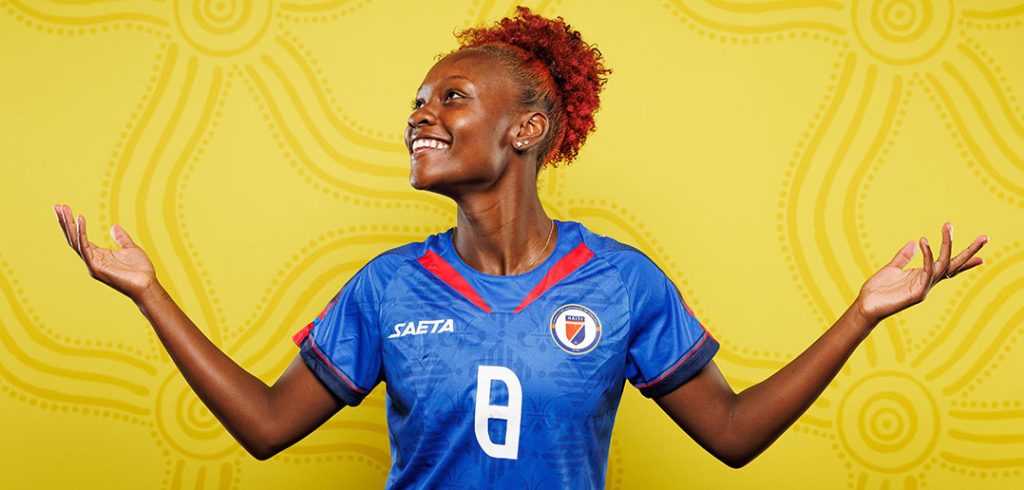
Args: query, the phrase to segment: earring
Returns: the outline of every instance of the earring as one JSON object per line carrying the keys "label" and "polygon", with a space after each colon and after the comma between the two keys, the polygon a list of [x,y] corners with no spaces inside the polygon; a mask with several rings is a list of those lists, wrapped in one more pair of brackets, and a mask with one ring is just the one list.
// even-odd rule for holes
{"label": "earring", "polygon": [[515,143],[516,147],[522,147],[523,143],[522,141],[518,141]]}

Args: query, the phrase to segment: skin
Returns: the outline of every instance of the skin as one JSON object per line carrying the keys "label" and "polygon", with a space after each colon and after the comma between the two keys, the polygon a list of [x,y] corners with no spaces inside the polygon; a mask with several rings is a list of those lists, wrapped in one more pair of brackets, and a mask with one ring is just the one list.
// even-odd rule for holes
{"label": "skin", "polygon": [[[503,67],[487,54],[470,48],[444,57],[428,73],[416,94],[417,104],[408,120],[404,139],[410,152],[410,182],[413,187],[448,196],[458,204],[456,249],[467,265],[491,275],[521,274],[552,252],[545,243],[552,224],[536,193],[538,145],[548,134],[548,115],[518,103],[519,90]],[[737,395],[712,360],[690,381],[654,401],[687,433],[712,454],[730,466],[741,467],[762,452],[806,410],[831,381],[854,350],[882,319],[920,302],[937,283],[982,264],[982,258],[974,256],[988,240],[980,235],[963,251],[952,258],[952,227],[948,222],[942,226],[942,244],[936,261],[925,237],[917,243],[923,254],[922,268],[907,268],[916,249],[914,240],[903,246],[892,260],[867,280],[849,308],[816,342],[774,375]],[[103,248],[88,240],[84,215],[75,218],[68,205],[53,206],[68,243],[83,260],[91,276],[134,300],[191,387],[239,443],[257,459],[267,459],[305,436],[345,406],[323,386],[298,355],[271,387],[235,363],[206,338],[160,285],[149,259],[118,224],[110,231],[120,250]],[[449,148],[411,151],[414,139],[430,137],[449,143]]]}

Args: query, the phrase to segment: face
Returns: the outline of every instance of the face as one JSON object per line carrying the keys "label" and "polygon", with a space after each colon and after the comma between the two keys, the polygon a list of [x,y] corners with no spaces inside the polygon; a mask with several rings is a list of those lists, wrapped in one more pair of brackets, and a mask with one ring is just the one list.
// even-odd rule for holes
{"label": "face", "polygon": [[405,133],[405,142],[411,156],[410,182],[413,188],[433,191],[450,196],[461,191],[487,187],[502,175],[511,157],[517,103],[517,91],[502,65],[489,54],[471,49],[449,54],[430,69],[416,95],[415,107],[409,118]]}

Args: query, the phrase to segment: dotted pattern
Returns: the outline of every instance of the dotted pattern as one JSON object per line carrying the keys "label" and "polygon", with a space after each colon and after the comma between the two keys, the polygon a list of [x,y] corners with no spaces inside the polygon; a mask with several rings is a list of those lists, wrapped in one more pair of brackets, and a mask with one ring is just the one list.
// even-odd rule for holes
{"label": "dotted pattern", "polygon": [[0,376],[0,391],[7,395],[11,398],[25,404],[30,407],[57,413],[81,415],[106,418],[129,423],[146,428],[155,427],[150,417],[141,417],[114,410],[81,404],[62,402],[26,394],[8,383]]}
{"label": "dotted pattern", "polygon": [[[686,2],[665,2],[661,5],[668,11],[684,26],[689,30],[704,38],[724,44],[743,46],[754,46],[776,42],[801,39],[821,42],[835,47],[848,48],[849,44],[844,38],[833,33],[810,29],[804,29],[796,28],[778,32],[756,33],[728,33],[719,31],[695,20],[683,11],[680,4]],[[743,28],[737,25],[737,29]]]}
{"label": "dotted pattern", "polygon": [[[958,277],[957,284],[953,299],[939,317],[934,327],[927,332],[917,343],[911,344],[911,353],[915,354],[932,344],[943,330],[950,327],[949,322],[955,310],[960,306],[967,292],[985,284],[977,274],[968,274],[963,277]],[[1007,246],[988,252],[991,256],[994,263],[999,264],[1003,262],[1003,257],[1012,250],[1020,250],[1020,242],[1015,242],[1014,246]],[[1005,356],[998,360],[1004,360]]]}
{"label": "dotted pattern", "polygon": [[22,11],[15,5],[6,1],[0,1],[0,6],[6,14],[12,17],[18,22],[39,32],[52,35],[71,37],[119,32],[136,31],[166,39],[169,35],[162,27],[154,27],[153,23],[129,20],[112,20],[97,24],[79,26],[58,24],[56,25],[44,22]]}
{"label": "dotted pattern", "polygon": [[205,267],[199,250],[191,239],[192,235],[185,212],[186,194],[189,187],[190,178],[197,166],[202,164],[203,155],[211,140],[214,136],[224,109],[227,97],[231,94],[232,80],[226,79],[220,92],[217,96],[216,106],[208,123],[208,127],[193,152],[181,175],[181,183],[176,191],[175,210],[181,232],[180,237],[184,244],[191,265],[196,271],[199,276],[202,287],[200,292],[204,302],[209,302],[215,313],[215,325],[220,326],[229,324],[225,316],[216,291],[213,284],[213,279]]}
{"label": "dotted pattern", "polygon": [[368,471],[376,472],[379,476],[386,477],[389,472],[390,468],[373,459],[360,454],[346,453],[336,454],[304,455],[283,454],[277,458],[277,461],[288,464],[305,464],[314,463],[319,464],[343,461],[357,463]]}
{"label": "dotted pattern", "polygon": [[[1006,336],[1002,338],[1000,346],[993,359],[989,360],[979,374],[973,377],[960,393],[961,398],[970,398],[977,389],[984,382],[1007,361],[1008,357],[1024,332],[1024,328],[1018,327],[1013,330]],[[993,260],[996,264],[1006,255],[1008,255],[1011,251],[1016,252],[1020,251],[1024,245],[1021,241],[1016,241],[1006,247],[993,253]],[[950,312],[952,308],[948,308],[941,318],[945,318]],[[976,276],[975,281],[981,281]],[[957,297],[962,296],[958,293]],[[1018,399],[1017,403],[1021,403]]]}
{"label": "dotted pattern", "polygon": [[[277,148],[288,163],[303,179],[313,190],[318,191],[325,195],[338,199],[345,204],[365,208],[388,209],[410,209],[416,211],[421,211],[447,218],[451,216],[451,210],[418,202],[397,201],[393,199],[366,197],[343,191],[325,184],[306,167],[290,149],[267,106],[250,77],[241,75],[238,68],[234,76],[241,78],[245,87],[261,114],[261,119],[271,131]],[[412,190],[407,193],[412,197]]]}
{"label": "dotted pattern", "polygon": [[962,135],[955,127],[948,109],[933,89],[933,83],[922,83],[924,92],[932,103],[950,137],[954,142],[957,150],[974,176],[980,180],[988,189],[990,193],[1005,201],[1009,204],[1024,207],[1024,201],[1006,191],[1006,189],[996,183],[976,160],[968,149]]}
{"label": "dotted pattern", "polygon": [[[278,26],[282,37],[299,52],[312,68],[317,77],[317,81],[325,94],[329,104],[329,108],[335,116],[339,118],[345,126],[367,137],[379,139],[383,142],[392,142],[396,141],[395,133],[377,130],[364,126],[357,120],[353,118],[339,105],[330,84],[325,75],[322,66],[311,50],[302,42],[300,37],[292,32],[282,21]],[[403,142],[402,151],[406,150]]]}
{"label": "dotted pattern", "polygon": [[961,30],[962,40],[974,53],[981,53],[981,57],[987,70],[993,73],[997,77],[999,93],[1004,94],[1009,104],[1012,108],[1012,117],[1024,121],[1024,111],[1016,94],[1013,87],[1009,82],[1002,67],[998,65],[996,59],[987,53],[982,44],[967,35],[966,31]]}
{"label": "dotted pattern", "polygon": [[[935,79],[931,78],[931,83],[920,82],[924,92],[932,104],[955,146],[959,154],[973,174],[977,178],[987,187],[990,193],[1011,205],[1024,207],[1024,196],[1014,195],[1014,191],[1009,190],[995,182],[985,169],[976,161],[976,157],[969,149],[963,135],[954,123],[952,114],[935,89]],[[1006,77],[1002,73],[1002,68],[997,65],[995,59],[977,42],[968,37],[965,30],[961,28],[960,33],[966,44],[979,54],[998,76],[1001,86],[1008,86]],[[1006,95],[1014,105],[1014,110],[1018,116],[1022,113],[1017,102],[1017,97],[1011,93]]]}
{"label": "dotted pattern", "polygon": [[981,31],[998,30],[1003,30],[1020,29],[1024,24],[1024,17],[1019,16],[1015,18],[1008,18],[996,20],[987,20],[968,18],[961,19],[960,22],[966,27],[976,29]]}
{"label": "dotted pattern", "polygon": [[[360,224],[328,230],[300,247],[298,251],[278,269],[250,314],[242,324],[256,326],[260,317],[264,315],[272,298],[278,293],[278,289],[286,276],[295,272],[295,267],[308,259],[311,255],[343,237],[362,236],[381,233],[400,234],[408,238],[408,241],[418,241],[427,235],[443,231],[439,229],[425,226],[402,224]],[[228,333],[225,337],[225,342],[231,342],[247,335],[249,330],[241,330]]]}
{"label": "dotted pattern", "polygon": [[283,3],[280,8],[279,13],[280,17],[291,22],[302,24],[312,24],[336,21],[344,17],[352,14],[360,10],[371,2],[368,0],[360,0],[352,1],[335,1],[335,7],[325,11],[321,10],[313,11],[304,11],[301,4],[295,4]]}
{"label": "dotted pattern", "polygon": [[32,323],[23,327],[39,331],[46,337],[66,346],[88,348],[85,352],[94,351],[114,351],[122,353],[130,357],[152,361],[156,360],[156,356],[151,352],[145,351],[121,341],[84,339],[69,336],[51,327],[45,322],[28,302],[28,297],[20,282],[14,275],[14,271],[6,260],[0,257],[0,270],[10,283],[16,295],[18,303],[17,307],[21,308]]}
{"label": "dotted pattern", "polygon": [[[787,211],[791,201],[796,198],[792,197],[793,179],[803,157],[804,151],[814,132],[820,125],[825,116],[828,105],[833,102],[836,94],[836,85],[839,75],[842,71],[842,61],[837,61],[832,65],[833,71],[829,76],[830,81],[826,87],[822,102],[818,106],[798,141],[785,171],[776,216],[778,223],[776,229],[783,254],[792,279],[802,297],[809,307],[810,311],[815,313],[815,321],[824,325],[828,321],[812,299],[798,271],[793,252],[789,243],[789,235],[786,227]],[[843,53],[839,59],[845,59],[849,54]]]}
{"label": "dotted pattern", "polygon": [[140,117],[147,111],[147,106],[155,103],[152,99],[157,88],[157,83],[159,79],[159,75],[163,68],[169,47],[167,42],[162,42],[159,47],[159,52],[155,55],[155,59],[147,85],[134,110],[130,113],[129,118],[114,144],[114,148],[105,170],[100,195],[102,199],[100,203],[100,222],[108,223],[116,220],[111,214],[111,205],[110,200],[112,195],[113,179],[121,161],[126,157],[124,153],[128,143],[140,122]]}

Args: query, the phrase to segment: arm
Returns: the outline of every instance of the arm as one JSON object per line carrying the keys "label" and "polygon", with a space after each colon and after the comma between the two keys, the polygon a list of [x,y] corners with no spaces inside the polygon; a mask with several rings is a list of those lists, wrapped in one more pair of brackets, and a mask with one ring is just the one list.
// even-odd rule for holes
{"label": "arm", "polygon": [[273,386],[269,386],[242,368],[221,351],[203,334],[170,297],[157,280],[151,263],[144,253],[118,225],[113,228],[112,233],[121,250],[104,249],[88,241],[84,216],[73,221],[70,207],[56,206],[55,211],[68,243],[84,261],[91,276],[121,292],[133,300],[153,326],[154,330],[185,379],[210,410],[245,449],[258,459],[266,459],[301,439],[345,405],[330,393],[309,369],[300,356],[296,356]]}
{"label": "arm", "polygon": [[704,448],[731,467],[738,468],[748,463],[769,446],[808,409],[838,372],[855,349],[880,321],[886,317],[922,301],[935,283],[981,264],[983,259],[972,256],[987,242],[987,237],[978,237],[967,249],[951,260],[951,226],[943,226],[943,241],[939,260],[933,263],[931,251],[925,238],[920,241],[924,262],[923,269],[902,269],[913,257],[913,242],[908,242],[890,263],[870,278],[863,286],[858,297],[831,328],[794,360],[765,380],[736,395],[712,360],[697,375],[670,393],[655,400],[660,407]]}
{"label": "arm", "polygon": [[855,308],[849,308],[830,329],[800,355],[772,376],[736,395],[713,360],[709,362],[698,374],[675,390],[654,401],[685,431],[710,453],[733,468],[743,467],[774,442],[799,416],[805,412],[835,376],[850,355],[866,336],[874,324],[856,313]]}

